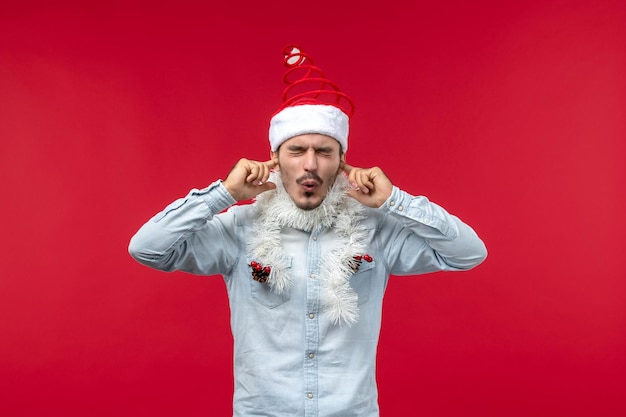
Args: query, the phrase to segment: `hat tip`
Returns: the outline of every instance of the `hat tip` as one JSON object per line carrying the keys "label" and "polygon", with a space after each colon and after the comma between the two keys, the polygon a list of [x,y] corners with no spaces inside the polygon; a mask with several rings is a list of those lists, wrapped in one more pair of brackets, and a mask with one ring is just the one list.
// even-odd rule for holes
{"label": "hat tip", "polygon": [[284,63],[289,67],[293,67],[301,65],[306,59],[306,55],[302,53],[302,49],[298,46],[291,44],[286,46],[283,50],[284,58]]}

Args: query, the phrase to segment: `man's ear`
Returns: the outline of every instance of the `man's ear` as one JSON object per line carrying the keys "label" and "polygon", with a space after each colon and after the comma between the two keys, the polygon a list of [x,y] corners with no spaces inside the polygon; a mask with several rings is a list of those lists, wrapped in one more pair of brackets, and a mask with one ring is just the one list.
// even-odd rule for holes
{"label": "man's ear", "polygon": [[270,157],[272,161],[274,161],[276,165],[274,168],[275,171],[280,171],[280,168],[278,164],[278,152],[276,151],[271,151],[270,153]]}

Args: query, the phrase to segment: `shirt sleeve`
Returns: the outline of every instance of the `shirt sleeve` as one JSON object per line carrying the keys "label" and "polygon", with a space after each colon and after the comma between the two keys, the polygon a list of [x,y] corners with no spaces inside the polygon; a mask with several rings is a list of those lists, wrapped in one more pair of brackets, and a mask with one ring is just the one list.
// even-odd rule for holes
{"label": "shirt sleeve", "polygon": [[480,264],[487,256],[486,247],[473,229],[458,218],[423,196],[413,196],[394,186],[391,196],[380,208],[385,215],[380,232],[382,248],[391,274],[404,275],[423,273],[445,270],[468,270]]}
{"label": "shirt sleeve", "polygon": [[201,190],[192,189],[186,197],[176,200],[142,226],[131,239],[128,250],[131,256],[140,263],[159,270],[166,271],[179,270],[200,275],[226,274],[233,267],[238,255],[238,242],[235,231],[234,214],[230,211],[219,214],[236,202],[219,180],[206,188]]}

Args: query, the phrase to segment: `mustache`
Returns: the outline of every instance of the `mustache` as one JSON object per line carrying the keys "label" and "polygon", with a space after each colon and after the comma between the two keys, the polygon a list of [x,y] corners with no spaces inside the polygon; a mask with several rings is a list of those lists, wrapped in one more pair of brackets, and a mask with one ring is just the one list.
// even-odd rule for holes
{"label": "mustache", "polygon": [[316,173],[312,172],[308,172],[302,176],[297,179],[296,180],[296,184],[300,184],[305,181],[310,180],[314,180],[321,184],[324,182],[321,177],[319,177]]}

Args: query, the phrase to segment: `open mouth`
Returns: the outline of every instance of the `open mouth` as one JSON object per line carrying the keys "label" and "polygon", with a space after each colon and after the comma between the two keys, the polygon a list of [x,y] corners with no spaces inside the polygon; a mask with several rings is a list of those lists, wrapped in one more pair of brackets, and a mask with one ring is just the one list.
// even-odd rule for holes
{"label": "open mouth", "polygon": [[305,192],[311,193],[315,191],[319,185],[318,181],[312,180],[305,180],[300,183]]}
{"label": "open mouth", "polygon": [[310,197],[317,192],[318,188],[322,185],[324,181],[317,174],[313,172],[309,172],[297,179],[296,182],[301,188],[304,193],[307,197]]}

